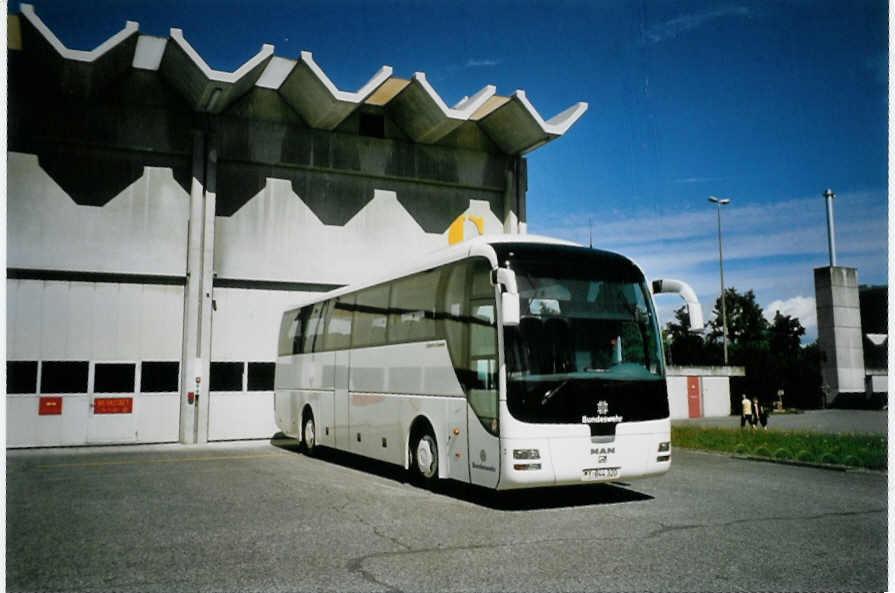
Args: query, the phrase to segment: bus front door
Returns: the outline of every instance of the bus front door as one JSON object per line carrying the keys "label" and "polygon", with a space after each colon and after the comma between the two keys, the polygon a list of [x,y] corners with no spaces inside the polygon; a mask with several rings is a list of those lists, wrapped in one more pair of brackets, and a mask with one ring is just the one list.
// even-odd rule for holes
{"label": "bus front door", "polygon": [[473,298],[471,302],[471,312],[475,322],[470,325],[470,368],[474,374],[473,384],[468,391],[467,425],[469,445],[470,479],[473,484],[495,488],[500,475],[500,463],[498,429],[497,333],[494,300],[493,296],[489,298]]}
{"label": "bus front door", "polygon": [[500,474],[500,460],[499,439],[486,428],[482,421],[492,423],[492,418],[483,418],[476,409],[474,401],[490,400],[492,395],[496,406],[497,393],[489,390],[471,390],[469,395],[470,403],[467,409],[467,431],[469,442],[468,450],[470,470],[470,483],[490,488],[496,488]]}

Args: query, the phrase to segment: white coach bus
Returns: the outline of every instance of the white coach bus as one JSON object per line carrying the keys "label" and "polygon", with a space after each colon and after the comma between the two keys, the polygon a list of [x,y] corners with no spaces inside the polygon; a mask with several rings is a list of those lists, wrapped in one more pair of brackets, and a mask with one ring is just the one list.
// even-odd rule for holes
{"label": "white coach bus", "polygon": [[[376,281],[335,290],[284,313],[280,327],[275,385],[275,418],[283,434],[299,439],[306,452],[325,446],[405,466],[422,482],[451,479],[499,489],[620,480],[660,474],[667,471],[671,459],[669,410],[659,329],[649,286],[638,266],[623,256],[550,239],[518,235],[477,238],[447,249],[401,272]],[[693,294],[681,282],[664,280],[665,290]],[[701,313],[693,306],[691,313],[701,327]]]}

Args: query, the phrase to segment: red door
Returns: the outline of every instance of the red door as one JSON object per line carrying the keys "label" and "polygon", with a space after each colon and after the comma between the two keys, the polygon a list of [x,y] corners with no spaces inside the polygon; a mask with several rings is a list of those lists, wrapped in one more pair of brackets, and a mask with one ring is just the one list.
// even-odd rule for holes
{"label": "red door", "polygon": [[689,416],[691,418],[697,418],[701,416],[700,385],[699,377],[695,376],[687,376],[687,393]]}

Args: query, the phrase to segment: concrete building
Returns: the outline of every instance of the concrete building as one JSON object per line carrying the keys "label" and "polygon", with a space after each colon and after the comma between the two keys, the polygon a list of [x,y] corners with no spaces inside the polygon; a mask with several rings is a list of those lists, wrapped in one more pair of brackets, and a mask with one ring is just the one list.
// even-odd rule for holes
{"label": "concrete building", "polygon": [[732,409],[730,385],[730,377],[745,377],[745,368],[733,366],[710,366],[694,367],[668,366],[667,377],[670,418],[677,419],[730,416],[732,412],[739,413],[739,409]]}
{"label": "concrete building", "polygon": [[814,273],[818,327],[818,342],[824,355],[822,366],[825,405],[856,407],[876,407],[884,404],[887,397],[887,287],[859,286],[857,268],[833,266],[814,269]]}
{"label": "concrete building", "polygon": [[306,51],[295,59],[276,56],[268,44],[233,73],[211,69],[176,28],[165,39],[141,34],[133,21],[93,51],[67,49],[25,3],[20,14],[8,16],[9,103],[7,235],[7,440],[10,447],[137,442],[181,442],[270,437],[275,431],[272,410],[273,365],[280,314],[304,296],[358,280],[394,259],[442,247],[468,233],[525,233],[526,154],[563,135],[588,108],[580,102],[545,122],[521,91],[500,97],[490,85],[449,108],[420,72],[401,80],[385,65],[357,92],[338,90]]}

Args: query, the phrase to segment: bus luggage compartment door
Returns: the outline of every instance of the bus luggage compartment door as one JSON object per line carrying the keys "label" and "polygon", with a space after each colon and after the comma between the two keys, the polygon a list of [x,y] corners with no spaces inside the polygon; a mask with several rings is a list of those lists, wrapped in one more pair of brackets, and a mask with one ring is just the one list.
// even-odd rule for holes
{"label": "bus luggage compartment door", "polygon": [[348,450],[350,446],[349,437],[349,404],[348,397],[350,350],[340,350],[335,352],[334,373],[334,416],[333,420],[334,428],[335,446],[340,449]]}

